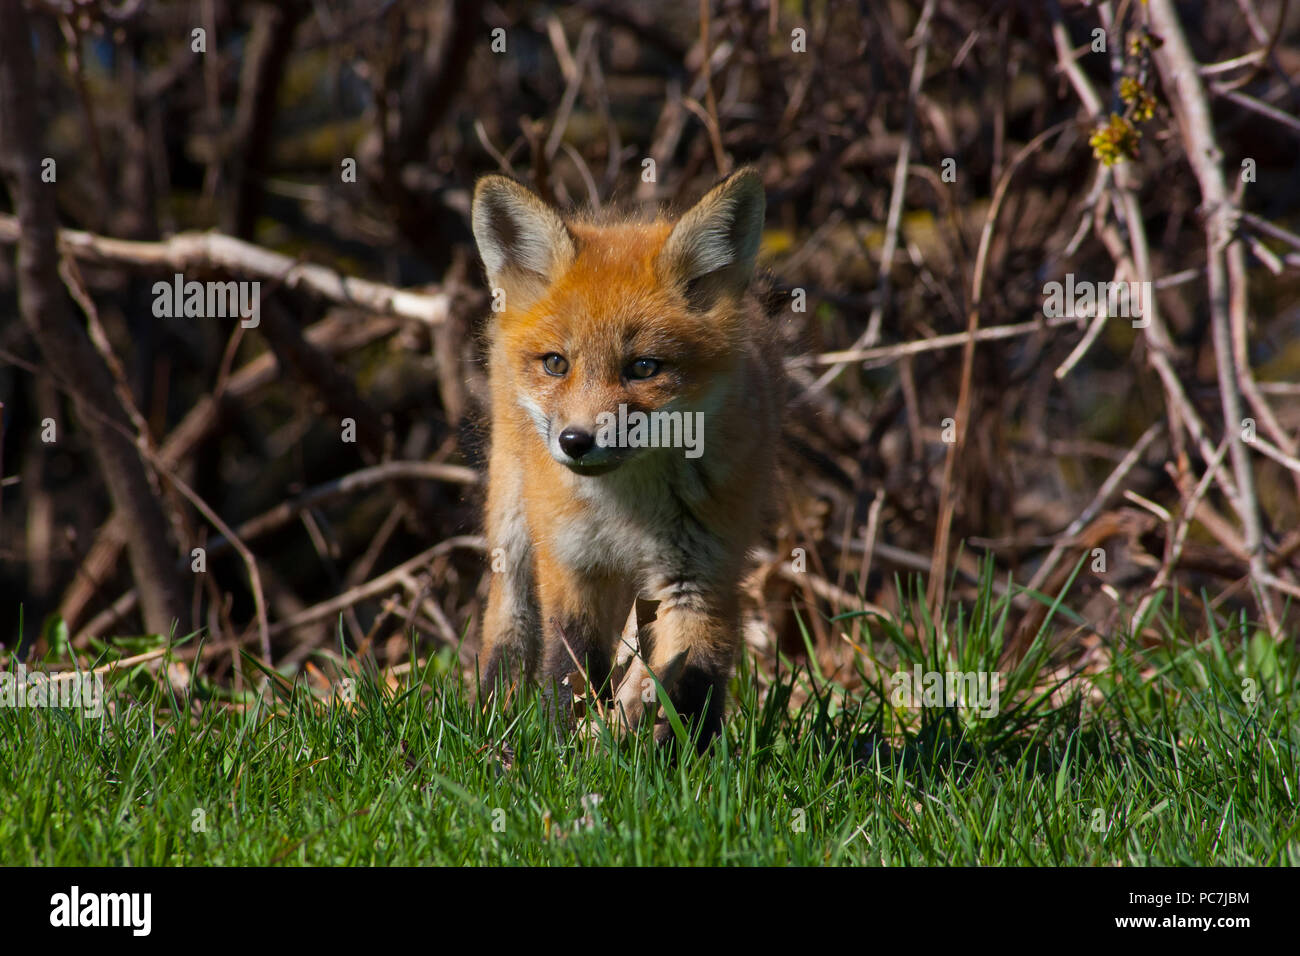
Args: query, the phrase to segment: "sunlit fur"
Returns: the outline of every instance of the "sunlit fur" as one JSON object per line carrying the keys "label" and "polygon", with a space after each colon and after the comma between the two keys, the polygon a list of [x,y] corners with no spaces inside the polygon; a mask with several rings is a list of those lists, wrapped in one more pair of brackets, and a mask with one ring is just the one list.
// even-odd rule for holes
{"label": "sunlit fur", "polygon": [[[496,176],[481,181],[475,195],[474,229],[494,288],[505,295],[505,308],[492,321],[489,355],[492,407],[486,534],[495,560],[483,637],[484,685],[490,690],[505,671],[559,681],[581,661],[597,686],[606,679],[617,636],[637,592],[660,603],[651,639],[650,669],[675,678],[669,694],[681,711],[704,719],[704,741],[719,729],[726,683],[740,639],[738,588],[748,547],[755,541],[771,492],[781,405],[779,359],[767,318],[746,291],[762,221],[762,192],[756,174],[745,170],[716,187],[674,228],[673,221],[563,221],[523,187]],[[689,459],[681,448],[597,449],[592,467],[565,454],[557,437],[567,427],[596,432],[600,412],[617,412],[621,403],[631,411],[703,412],[703,454]],[[632,362],[643,357],[659,361],[658,375],[639,381],[624,374]],[[553,352],[568,360],[565,375],[548,375],[542,359]],[[628,725],[641,719],[640,696],[621,701]]]}

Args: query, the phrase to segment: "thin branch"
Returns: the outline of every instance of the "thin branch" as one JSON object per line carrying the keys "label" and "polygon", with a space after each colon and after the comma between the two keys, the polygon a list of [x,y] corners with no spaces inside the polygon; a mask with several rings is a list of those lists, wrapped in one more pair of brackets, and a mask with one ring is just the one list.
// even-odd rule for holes
{"label": "thin branch", "polygon": [[276,623],[271,629],[272,636],[330,617],[346,608],[401,584],[404,578],[436,557],[446,554],[458,548],[486,551],[486,540],[480,536],[457,536],[441,542],[374,579],[350,589],[342,594],[313,606],[296,615]]}
{"label": "thin branch", "polygon": [[710,29],[710,0],[699,0],[701,47],[702,51],[701,66],[707,114],[705,120],[719,177],[730,173],[730,163],[722,143],[717,104],[712,84],[712,51]]}
{"label": "thin branch", "polygon": [[[1241,380],[1249,377],[1249,368],[1242,368],[1240,351],[1246,340],[1244,253],[1240,240],[1234,236],[1233,206],[1221,165],[1221,154],[1212,124],[1208,99],[1172,0],[1151,0],[1148,7],[1153,30],[1164,41],[1153,53],[1165,89],[1175,105],[1188,159],[1199,182],[1206,212],[1206,241],[1209,264],[1209,305],[1225,431],[1238,429],[1242,420]],[[1241,505],[1239,510],[1258,603],[1273,636],[1282,637],[1271,597],[1265,592],[1263,580],[1268,571],[1258,504],[1248,451],[1240,441],[1232,442],[1230,452]],[[1228,264],[1229,256],[1238,257],[1240,268]]]}
{"label": "thin branch", "polygon": [[129,527],[128,547],[133,575],[142,592],[145,624],[151,631],[167,634],[184,613],[184,593],[170,563],[176,547],[169,539],[167,521],[150,486],[140,451],[107,369],[82,328],[70,314],[58,273],[58,234],[54,190],[41,181],[41,141],[34,112],[36,69],[32,57],[30,25],[21,2],[0,2],[0,158],[18,216],[4,216],[14,240],[18,240],[17,277],[19,312],[46,361],[45,373],[71,397],[87,430],[115,509],[124,512]]}
{"label": "thin branch", "polygon": [[962,372],[956,412],[956,440],[949,445],[945,460],[929,582],[927,589],[927,603],[935,609],[945,590],[944,582],[949,537],[954,510],[953,483],[957,460],[964,446],[969,423],[975,340],[983,298],[983,284],[994,228],[1013,176],[1024,162],[1050,139],[1074,124],[1068,120],[1056,124],[1041,132],[1017,152],[1004,171],[995,191],[982,228],[971,285],[971,304],[968,315],[968,334],[963,353]]}
{"label": "thin branch", "polygon": [[[229,539],[231,545],[239,554],[248,573],[250,587],[253,593],[259,632],[264,658],[270,661],[270,650],[264,594],[255,558],[239,538],[225,523],[148,442],[137,441],[130,428],[96,407],[82,407],[81,413],[117,434],[138,449],[139,453],[160,475],[164,477],[216,528]],[[39,374],[39,368],[13,356],[7,356],[12,363],[34,374]],[[56,379],[57,387],[74,398],[78,395],[72,387]],[[162,633],[169,633],[172,624],[182,617],[178,612]],[[163,568],[170,574],[164,562]],[[141,587],[148,596],[148,590]]]}
{"label": "thin branch", "polygon": [[[300,261],[223,234],[187,232],[156,242],[115,239],[77,230],[61,229],[58,234],[59,251],[87,262],[128,264],[146,268],[167,268],[182,272],[206,268],[217,269],[280,283],[290,288],[307,290],[333,302],[383,314],[389,314],[434,325],[447,321],[453,298],[447,291],[433,294],[411,292],[368,280],[345,276],[330,268]],[[0,243],[15,243],[22,237],[17,218],[0,214]]]}
{"label": "thin branch", "polygon": [[[890,276],[897,244],[915,126],[916,105],[924,75],[929,47],[929,28],[936,0],[926,0],[910,42],[916,49],[910,76],[904,129],[896,162],[886,223],[879,275],[877,279],[877,299],[870,313],[866,329],[848,352],[873,346],[879,341],[884,308],[890,292]],[[849,359],[833,363],[833,367],[819,377],[811,388],[813,392],[824,390],[842,371]]]}
{"label": "thin branch", "polygon": [[1163,428],[1163,422],[1156,422],[1149,427],[1108,476],[1090,502],[1076,518],[1057,537],[1052,549],[1026,585],[1028,591],[1039,591],[1055,569],[1067,549],[1072,545],[1079,534],[1101,511],[1131,470],[1141,461],[1142,457]]}

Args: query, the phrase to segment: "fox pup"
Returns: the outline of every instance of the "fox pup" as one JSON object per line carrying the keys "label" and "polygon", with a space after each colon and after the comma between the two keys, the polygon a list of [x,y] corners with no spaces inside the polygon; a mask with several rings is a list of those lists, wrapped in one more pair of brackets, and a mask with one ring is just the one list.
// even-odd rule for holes
{"label": "fox pup", "polygon": [[[607,685],[621,627],[638,595],[659,603],[642,655],[683,719],[695,724],[701,751],[721,729],[727,683],[741,636],[739,584],[773,487],[782,397],[780,351],[766,314],[747,292],[764,224],[765,197],[758,173],[743,168],[716,186],[676,222],[565,219],[528,189],[500,175],[483,176],[473,193],[472,228],[495,299],[489,338],[491,434],[485,530],[494,565],[483,631],[481,677],[486,694],[511,677],[539,677],[552,696],[580,662],[593,690],[613,693]],[[647,713],[645,687],[626,683],[613,710],[620,731],[635,727]]]}

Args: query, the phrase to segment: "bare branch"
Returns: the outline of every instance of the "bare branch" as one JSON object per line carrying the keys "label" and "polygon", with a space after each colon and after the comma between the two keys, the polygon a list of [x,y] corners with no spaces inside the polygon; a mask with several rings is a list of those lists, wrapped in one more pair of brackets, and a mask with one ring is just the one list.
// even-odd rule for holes
{"label": "bare branch", "polygon": [[[366,280],[342,275],[326,267],[297,260],[226,235],[215,233],[181,233],[157,242],[114,239],[76,230],[63,229],[58,232],[58,250],[87,262],[128,264],[144,268],[166,268],[183,272],[203,268],[218,269],[277,282],[289,288],[308,290],[330,301],[381,314],[387,314],[435,325],[446,321],[453,300],[449,292],[417,293]],[[18,218],[0,214],[0,243],[19,242],[22,232]]]}

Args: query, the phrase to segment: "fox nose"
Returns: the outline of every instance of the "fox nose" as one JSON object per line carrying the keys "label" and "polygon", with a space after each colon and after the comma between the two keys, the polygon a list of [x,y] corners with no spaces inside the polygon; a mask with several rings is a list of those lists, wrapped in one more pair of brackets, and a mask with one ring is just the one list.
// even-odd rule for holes
{"label": "fox nose", "polygon": [[570,427],[563,430],[559,436],[558,441],[562,450],[573,459],[580,459],[595,446],[595,436],[591,433],[575,427]]}

